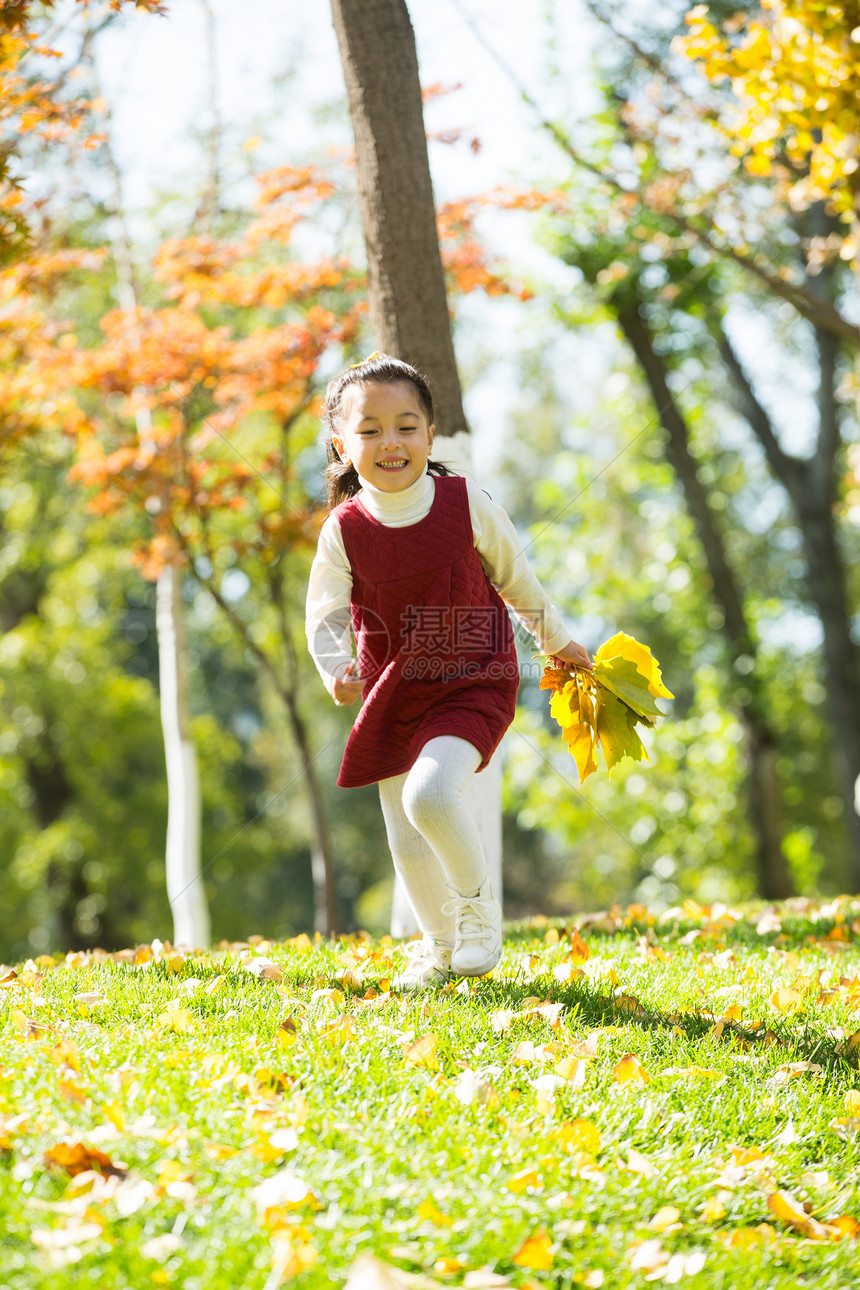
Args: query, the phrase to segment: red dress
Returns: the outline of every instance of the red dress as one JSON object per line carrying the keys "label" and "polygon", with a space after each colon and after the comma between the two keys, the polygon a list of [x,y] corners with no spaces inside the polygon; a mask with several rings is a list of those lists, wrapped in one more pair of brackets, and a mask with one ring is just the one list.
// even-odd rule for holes
{"label": "red dress", "polygon": [[429,513],[415,524],[397,528],[385,526],[370,515],[357,496],[334,508],[353,575],[351,614],[356,641],[358,674],[365,679],[362,707],[346,745],[338,783],[342,787],[364,786],[408,771],[429,739],[448,734],[469,741],[480,753],[483,770],[514,715],[519,677],[512,627],[503,601],[487,578],[474,545],[466,482],[461,476],[435,477],[435,497]]}

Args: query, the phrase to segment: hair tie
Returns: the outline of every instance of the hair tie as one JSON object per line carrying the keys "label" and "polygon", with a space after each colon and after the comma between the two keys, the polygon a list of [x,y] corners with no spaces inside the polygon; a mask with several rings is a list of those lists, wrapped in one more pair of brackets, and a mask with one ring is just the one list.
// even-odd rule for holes
{"label": "hair tie", "polygon": [[360,367],[379,358],[381,352],[375,351],[358,363],[350,365],[350,370]]}

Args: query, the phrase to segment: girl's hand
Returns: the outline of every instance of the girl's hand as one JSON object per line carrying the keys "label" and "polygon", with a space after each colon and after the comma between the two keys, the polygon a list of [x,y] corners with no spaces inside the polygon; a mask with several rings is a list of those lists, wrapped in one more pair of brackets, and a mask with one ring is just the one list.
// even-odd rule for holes
{"label": "girl's hand", "polygon": [[587,651],[581,644],[571,640],[564,648],[556,652],[552,657],[553,663],[562,668],[572,665],[591,671],[593,666]]}
{"label": "girl's hand", "polygon": [[335,678],[333,686],[333,695],[335,703],[342,706],[348,706],[352,704],[360,697],[365,681],[357,675],[355,664],[351,663],[346,666],[341,676]]}

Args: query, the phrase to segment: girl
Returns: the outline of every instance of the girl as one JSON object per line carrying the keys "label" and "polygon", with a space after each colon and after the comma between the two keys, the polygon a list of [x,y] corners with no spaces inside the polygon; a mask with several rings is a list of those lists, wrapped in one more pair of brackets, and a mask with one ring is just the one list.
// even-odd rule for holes
{"label": "girl", "polygon": [[[464,792],[474,772],[484,769],[514,714],[519,675],[507,603],[532,633],[541,652],[565,663],[591,667],[587,651],[573,640],[532,573],[510,519],[483,491],[429,458],[434,432],[432,398],[425,379],[410,365],[386,355],[374,355],[334,379],[326,393],[329,516],[323,526],[310,577],[306,626],[310,651],[329,692],[338,705],[364,701],[346,746],[338,784],[347,787],[378,783],[389,844],[424,938],[406,946],[407,966],[392,984],[403,990],[442,985],[450,975],[479,976],[493,970],[501,955],[501,907],[489,884],[481,840]],[[350,624],[358,645],[353,661]]]}

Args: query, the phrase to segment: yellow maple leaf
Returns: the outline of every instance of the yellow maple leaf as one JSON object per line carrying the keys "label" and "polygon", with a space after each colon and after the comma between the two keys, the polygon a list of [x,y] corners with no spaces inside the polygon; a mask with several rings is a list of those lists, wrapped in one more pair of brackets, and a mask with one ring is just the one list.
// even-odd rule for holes
{"label": "yellow maple leaf", "polygon": [[524,1241],[514,1256],[513,1261],[516,1265],[537,1270],[547,1270],[553,1266],[553,1257],[550,1239],[545,1229],[541,1229]]}
{"label": "yellow maple leaf", "polygon": [[606,761],[607,769],[610,773],[614,766],[625,756],[638,761],[649,760],[635,728],[637,714],[611,691],[599,687],[596,700],[596,719],[597,733]]}
{"label": "yellow maple leaf", "polygon": [[571,1121],[566,1121],[553,1131],[550,1136],[555,1141],[565,1150],[575,1152],[582,1152],[592,1156],[601,1150],[601,1136],[596,1124],[586,1119],[578,1118]]}
{"label": "yellow maple leaf", "polygon": [[635,1054],[629,1053],[620,1059],[613,1069],[613,1076],[614,1082],[622,1084],[629,1083],[650,1083],[650,1077]]}
{"label": "yellow maple leaf", "polygon": [[637,669],[647,682],[651,694],[655,697],[675,698],[673,694],[668,690],[662,680],[660,666],[648,647],[643,645],[625,633],[620,632],[600,646],[594,657],[595,664],[602,663],[611,658],[619,657],[635,663]]}
{"label": "yellow maple leaf", "polygon": [[435,1071],[439,1069],[439,1064],[437,1052],[438,1037],[433,1033],[427,1033],[413,1043],[404,1046],[404,1060],[407,1065],[412,1065]]}

